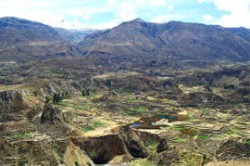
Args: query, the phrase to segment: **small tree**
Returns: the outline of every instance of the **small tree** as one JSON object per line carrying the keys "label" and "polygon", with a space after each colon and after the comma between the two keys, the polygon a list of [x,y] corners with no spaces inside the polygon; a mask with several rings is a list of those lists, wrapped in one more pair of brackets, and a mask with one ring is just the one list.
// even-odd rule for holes
{"label": "small tree", "polygon": [[90,91],[89,88],[87,88],[82,91],[82,96],[89,96],[90,95]]}
{"label": "small tree", "polygon": [[111,88],[113,83],[112,82],[111,80],[107,80],[106,82],[106,86],[110,88]]}
{"label": "small tree", "polygon": [[61,98],[60,94],[54,93],[53,98],[53,103],[58,103],[62,101],[62,96]]}

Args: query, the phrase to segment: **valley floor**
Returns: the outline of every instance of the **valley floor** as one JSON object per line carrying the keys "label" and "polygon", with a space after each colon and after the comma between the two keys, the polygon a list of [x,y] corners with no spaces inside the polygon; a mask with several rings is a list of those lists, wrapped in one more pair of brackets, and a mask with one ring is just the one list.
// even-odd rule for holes
{"label": "valley floor", "polygon": [[210,85],[199,83],[194,76],[173,78],[165,76],[150,76],[135,72],[97,74],[88,81],[81,81],[57,79],[50,81],[43,79],[27,83],[0,86],[0,154],[0,165],[93,165],[97,164],[143,166],[151,165],[196,166],[205,165],[209,166],[234,165],[249,165],[250,157],[250,115],[249,92],[241,91],[249,77],[249,73],[245,72],[245,68],[240,70],[241,76],[220,71],[218,76],[213,73],[208,76],[204,74],[197,80],[213,78]]}

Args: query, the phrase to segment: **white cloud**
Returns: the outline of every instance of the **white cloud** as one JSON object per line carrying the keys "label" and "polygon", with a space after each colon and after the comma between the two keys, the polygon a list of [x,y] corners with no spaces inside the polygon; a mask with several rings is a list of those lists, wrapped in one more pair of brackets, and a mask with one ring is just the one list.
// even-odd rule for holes
{"label": "white cloud", "polygon": [[91,15],[93,12],[93,11],[87,8],[79,8],[81,9],[75,8],[77,9],[72,9],[68,10],[65,14],[76,17],[81,17],[84,21],[88,21],[89,20]]}
{"label": "white cloud", "polygon": [[[48,25],[56,27],[61,27],[71,29],[82,29],[96,27],[101,27],[98,29],[103,29],[103,27],[106,27],[113,25],[115,25],[108,21],[105,26],[103,22],[102,25],[97,24],[95,25],[90,25],[86,23],[90,20],[92,14],[101,13],[109,11],[115,4],[117,0],[109,0],[109,7],[105,6],[101,8],[89,8],[85,7],[85,8],[75,6],[73,8],[70,6],[57,7],[58,3],[54,1],[48,0],[39,1],[33,0],[25,0],[25,2],[21,0],[0,0],[0,17],[12,16],[22,18],[28,19],[29,20],[41,22]],[[65,0],[63,0],[59,2],[68,2]]]}
{"label": "white cloud", "polygon": [[221,17],[218,21],[221,25],[228,27],[239,26],[244,26],[250,28],[250,0],[237,0],[239,1],[231,0],[227,0],[227,2],[226,2],[222,0],[214,0],[214,3],[219,10],[227,11],[231,13],[230,14],[226,14]]}
{"label": "white cloud", "polygon": [[152,22],[161,23],[166,23],[166,22],[179,19],[181,16],[177,14],[174,14],[170,15],[159,15],[151,20]]}
{"label": "white cloud", "polygon": [[205,15],[202,17],[204,22],[207,24],[214,24],[212,23],[217,22],[217,21],[212,15],[206,14],[208,15]]}
{"label": "white cloud", "polygon": [[104,30],[105,29],[109,29],[113,27],[118,26],[120,24],[120,20],[118,19],[113,20],[108,22],[102,22],[96,25],[90,26],[87,28],[92,29],[99,29]]}
{"label": "white cloud", "polygon": [[145,3],[145,0],[135,0],[136,5],[137,4],[141,4]]}
{"label": "white cloud", "polygon": [[168,8],[169,11],[171,11],[175,8],[174,7],[173,5],[169,5]]}
{"label": "white cloud", "polygon": [[130,3],[125,2],[121,4],[119,8],[119,17],[124,21],[132,20],[133,19],[137,18],[137,16],[134,6]]}
{"label": "white cloud", "polygon": [[[79,29],[95,27],[100,29],[106,28],[110,28],[117,25],[123,21],[126,21],[141,17],[146,20],[149,20],[153,22],[166,22],[170,20],[185,20],[198,19],[190,15],[188,17],[184,14],[186,10],[182,12],[178,5],[185,5],[180,2],[172,0],[106,0],[104,4],[93,0],[77,0],[73,1],[67,0],[13,0],[0,0],[0,17],[13,16],[41,22],[52,26],[68,28],[75,28]],[[226,14],[218,16],[218,13],[207,13],[202,16],[204,22],[210,24],[217,24],[228,27],[231,26],[244,26],[250,28],[250,0],[196,0],[198,6],[198,3],[205,3],[210,6],[214,5],[218,11],[225,11]],[[95,15],[100,19],[103,13],[106,21],[95,22],[92,17]],[[173,14],[173,10],[179,11]],[[106,16],[110,14],[110,18]]]}
{"label": "white cloud", "polygon": [[[203,16],[203,18],[206,23],[217,24],[227,27],[238,27],[243,26],[249,28],[250,28],[250,0],[213,0],[214,5],[215,5],[218,10],[223,11],[229,12],[229,14],[225,14],[218,18],[210,17],[207,15]],[[200,1],[207,1],[205,0],[197,0]]]}
{"label": "white cloud", "polygon": [[115,0],[108,0],[107,4],[110,6],[112,6],[116,4],[118,2]]}
{"label": "white cloud", "polygon": [[210,2],[213,2],[213,0],[195,0],[199,3]]}
{"label": "white cloud", "polygon": [[148,0],[148,5],[153,6],[162,6],[167,5],[166,1],[162,0]]}

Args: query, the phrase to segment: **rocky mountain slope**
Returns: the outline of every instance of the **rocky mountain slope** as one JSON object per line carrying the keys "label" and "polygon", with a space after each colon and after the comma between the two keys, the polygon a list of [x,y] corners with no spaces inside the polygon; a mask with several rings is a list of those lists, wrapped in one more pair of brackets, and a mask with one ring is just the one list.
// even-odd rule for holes
{"label": "rocky mountain slope", "polygon": [[224,60],[234,60],[238,61],[245,60],[249,60],[250,44],[247,38],[242,37],[244,33],[249,33],[249,30],[237,32],[237,29],[231,31],[219,26],[217,26],[179,22],[172,21],[165,24],[158,24],[146,22],[138,19],[129,22],[125,22],[118,26],[97,35],[91,35],[86,38],[86,40],[82,41],[79,46],[82,54],[87,55],[107,55],[119,59],[123,59],[147,57],[154,57],[162,59],[193,60],[203,60],[207,61]]}
{"label": "rocky mountain slope", "polygon": [[172,21],[164,24],[159,24],[147,22],[137,19],[129,22],[125,22],[112,29],[104,31],[76,31],[54,28],[40,23],[11,17],[0,18],[0,59],[3,61],[9,61],[26,62],[32,60],[41,60],[52,59],[58,57],[86,56],[91,56],[100,60],[102,59],[106,61],[110,60],[115,63],[120,62],[126,62],[130,61],[136,63],[141,63],[145,66],[144,60],[158,61],[166,63],[172,60],[177,61],[210,61],[214,62],[219,60],[228,61],[242,61],[249,60],[250,56],[249,54],[250,50],[249,36],[250,30],[245,28],[225,28],[218,26],[188,23]]}
{"label": "rocky mountain slope", "polygon": [[2,46],[10,44],[10,45],[17,44],[24,44],[34,42],[50,42],[61,41],[62,39],[58,33],[55,29],[49,26],[45,25],[41,23],[31,21],[23,19],[20,19],[12,17],[3,17],[5,18],[0,18],[0,28],[1,48]]}
{"label": "rocky mountain slope", "polygon": [[63,39],[71,42],[78,42],[84,40],[85,37],[89,35],[100,31],[97,30],[91,30],[93,29],[85,30],[70,29],[56,28],[55,27],[56,30]]}
{"label": "rocky mountain slope", "polygon": [[0,18],[0,60],[4,61],[27,62],[33,60],[39,60],[58,57],[59,56],[73,56],[78,54],[72,47],[69,43],[65,42],[64,38],[63,38],[55,28],[37,22],[11,17]]}

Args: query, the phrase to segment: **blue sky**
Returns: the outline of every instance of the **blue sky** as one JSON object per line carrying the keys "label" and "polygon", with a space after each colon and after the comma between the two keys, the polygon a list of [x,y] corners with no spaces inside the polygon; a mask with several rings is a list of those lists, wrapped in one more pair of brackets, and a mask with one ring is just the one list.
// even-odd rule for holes
{"label": "blue sky", "polygon": [[103,29],[115,27],[122,22],[132,20],[136,18],[141,18],[146,21],[162,23],[174,20],[189,22],[195,22],[209,24],[215,24],[230,27],[237,27],[242,26],[250,28],[250,0],[0,0],[0,17],[13,16],[41,22],[52,26],[75,29],[87,29],[91,28],[96,29]]}

